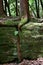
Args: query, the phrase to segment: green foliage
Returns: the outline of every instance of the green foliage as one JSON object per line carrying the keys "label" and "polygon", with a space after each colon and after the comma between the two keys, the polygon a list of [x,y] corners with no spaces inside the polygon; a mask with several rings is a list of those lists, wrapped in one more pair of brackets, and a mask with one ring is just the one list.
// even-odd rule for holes
{"label": "green foliage", "polygon": [[15,31],[14,34],[16,37],[18,35],[18,31]]}
{"label": "green foliage", "polygon": [[3,22],[5,23],[3,24],[14,25],[18,25],[19,23],[19,21],[13,21],[15,20],[11,21],[13,20],[7,20]]}
{"label": "green foliage", "polygon": [[21,20],[19,24],[20,25],[25,24],[23,23],[27,22],[27,18],[21,18]]}
{"label": "green foliage", "polygon": [[32,5],[34,2],[34,0],[29,0],[29,4]]}
{"label": "green foliage", "polygon": [[[9,0],[10,6],[10,11],[12,16],[16,16],[16,4],[16,0]],[[19,10],[20,4],[19,0],[17,2],[18,2],[17,5],[18,9],[18,13],[20,13]]]}

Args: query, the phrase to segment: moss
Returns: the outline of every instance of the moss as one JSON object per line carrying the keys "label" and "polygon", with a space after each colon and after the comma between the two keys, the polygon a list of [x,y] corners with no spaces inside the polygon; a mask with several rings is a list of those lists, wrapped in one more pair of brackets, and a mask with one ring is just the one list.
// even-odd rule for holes
{"label": "moss", "polygon": [[[11,28],[7,27],[9,28],[3,27],[1,28],[0,29],[0,63],[2,63],[6,62],[11,61],[16,57],[17,57],[17,48],[14,41],[13,43],[10,39],[11,37],[9,35],[13,36],[14,35],[13,32],[14,31],[17,29],[13,28],[13,30],[11,26]],[[16,37],[14,37],[14,38],[15,38]],[[15,48],[16,48],[16,49],[15,50]],[[15,53],[16,53],[16,54],[15,55]]]}

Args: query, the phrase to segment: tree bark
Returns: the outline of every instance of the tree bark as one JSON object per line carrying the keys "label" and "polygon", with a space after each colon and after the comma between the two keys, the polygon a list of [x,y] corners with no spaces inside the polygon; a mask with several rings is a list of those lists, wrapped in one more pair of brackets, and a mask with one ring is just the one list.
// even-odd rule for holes
{"label": "tree bark", "polygon": [[3,8],[3,0],[0,0],[0,16],[5,16],[5,14]]}
{"label": "tree bark", "polygon": [[26,23],[25,21],[22,25],[19,25],[20,30],[21,28],[21,27],[28,23],[29,23],[31,16],[30,17],[29,6],[29,2],[28,4],[29,0],[20,0],[20,12],[21,18],[26,19]]}
{"label": "tree bark", "polygon": [[[26,18],[27,18],[28,23],[29,21],[29,17],[30,19],[29,13],[28,0],[20,0],[20,11],[21,17]],[[18,32],[18,38],[17,45],[18,53],[18,57],[21,62],[22,59],[22,55],[20,45],[20,37]],[[20,31],[21,26],[19,27],[18,25],[18,31]],[[25,22],[24,24],[26,24]]]}
{"label": "tree bark", "polygon": [[20,8],[21,14],[21,16],[27,17],[27,19],[30,18],[29,14],[30,16],[29,11],[29,9],[28,0],[20,0],[20,6],[21,10]]}
{"label": "tree bark", "polygon": [[16,16],[18,16],[18,4],[17,0],[16,1]]}
{"label": "tree bark", "polygon": [[20,36],[19,35],[20,31],[18,27],[18,32],[19,32],[17,36],[17,45],[18,57],[19,61],[21,61],[23,59],[22,56],[20,44]]}
{"label": "tree bark", "polygon": [[42,7],[42,11],[43,9],[43,4],[42,0],[40,0],[41,5]]}
{"label": "tree bark", "polygon": [[[10,17],[11,16],[10,7],[9,7],[9,2],[7,2],[7,0],[4,0],[5,1],[5,13],[7,17],[7,8],[8,8],[8,12]],[[8,7],[6,8],[6,7]]]}

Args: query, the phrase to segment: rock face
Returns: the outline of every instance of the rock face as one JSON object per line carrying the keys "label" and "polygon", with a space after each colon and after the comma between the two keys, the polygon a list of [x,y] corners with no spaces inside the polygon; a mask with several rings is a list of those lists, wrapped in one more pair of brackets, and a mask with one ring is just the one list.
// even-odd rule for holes
{"label": "rock face", "polygon": [[[29,59],[34,59],[38,57],[40,56],[38,55],[43,56],[43,23],[30,23],[26,25],[22,28],[23,30],[24,30],[22,35],[24,35],[20,37],[22,37],[21,41],[22,39],[22,44],[20,45],[24,45],[20,48],[22,48],[22,54],[26,57],[31,58]],[[23,28],[24,28],[25,29],[23,29]],[[27,51],[26,52],[26,50],[27,50]]]}
{"label": "rock face", "polygon": [[[11,61],[16,57],[17,57],[16,48],[15,39],[13,44],[12,39],[11,37],[13,36],[13,31],[16,29],[12,28],[14,29],[10,28],[6,28],[2,27],[1,29],[0,27],[0,63]],[[10,35],[11,35],[11,36],[10,37]],[[14,44],[15,44],[15,45],[14,46]],[[14,52],[15,52],[15,53],[14,54]]]}
{"label": "rock face", "polygon": [[[24,58],[35,59],[40,56],[42,56],[43,58],[43,32],[42,28],[43,30],[43,25],[39,24],[39,25],[31,23],[32,24],[30,24],[25,27],[24,25],[24,30],[23,28],[21,33],[20,31],[20,39],[21,45],[20,45],[22,53],[22,57]],[[14,33],[15,29],[13,28],[5,28],[1,27],[3,28],[0,27],[0,63],[11,61],[15,58],[19,57],[17,55],[17,48],[16,43],[17,43],[15,38],[17,37],[13,35],[15,34]],[[12,39],[13,36],[13,41]],[[37,63],[36,60],[35,62]],[[27,62],[27,61],[26,60],[26,62]]]}

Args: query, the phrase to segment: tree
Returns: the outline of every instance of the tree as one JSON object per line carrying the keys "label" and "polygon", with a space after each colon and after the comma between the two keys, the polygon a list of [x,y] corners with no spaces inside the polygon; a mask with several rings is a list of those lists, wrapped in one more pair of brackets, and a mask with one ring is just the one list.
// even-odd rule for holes
{"label": "tree", "polygon": [[40,0],[41,5],[42,7],[42,11],[43,9],[43,4],[42,0]]}
{"label": "tree", "polygon": [[21,18],[25,18],[27,21],[25,23],[20,26],[21,27],[29,22],[30,18],[29,6],[29,2],[28,4],[29,0],[20,0],[20,10]]}
{"label": "tree", "polygon": [[38,18],[40,18],[39,11],[39,0],[38,1],[37,3],[37,0],[35,0],[36,11],[37,17]]}
{"label": "tree", "polygon": [[18,16],[18,1],[16,0],[16,16]]}
{"label": "tree", "polygon": [[29,18],[29,9],[28,4],[28,0],[20,0],[20,4],[21,12],[21,16],[23,16]]}
{"label": "tree", "polygon": [[[28,0],[20,0],[20,9],[21,17],[28,19],[27,20],[24,24],[19,27],[19,25],[17,31],[20,31],[20,28],[28,22],[29,22],[30,14],[29,13]],[[18,57],[21,62],[22,58],[22,57],[20,45],[20,37],[18,32],[18,40],[17,44],[18,52]],[[22,1],[23,1],[23,2],[22,3]]]}
{"label": "tree", "polygon": [[0,0],[0,16],[5,16],[4,9],[3,11],[3,6],[2,3],[3,5],[3,0]]}
{"label": "tree", "polygon": [[9,2],[6,0],[2,0],[4,1],[3,6],[4,11],[7,17],[7,8],[8,10],[9,16],[11,16],[10,7],[9,6]]}

